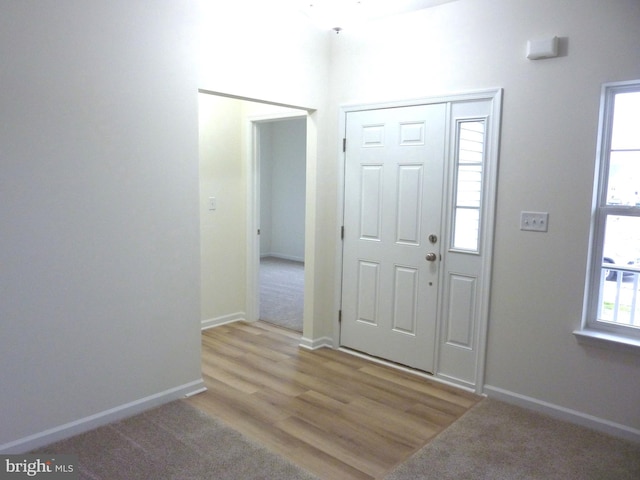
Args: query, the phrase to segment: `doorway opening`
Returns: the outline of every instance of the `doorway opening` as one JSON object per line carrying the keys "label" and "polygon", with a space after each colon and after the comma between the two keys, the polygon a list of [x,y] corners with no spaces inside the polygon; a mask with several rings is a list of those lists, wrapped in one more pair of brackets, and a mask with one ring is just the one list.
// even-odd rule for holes
{"label": "doorway opening", "polygon": [[303,116],[294,118],[261,120],[254,123],[256,132],[254,143],[256,162],[255,172],[258,178],[259,198],[258,206],[260,263],[259,268],[259,319],[283,327],[303,333],[304,295],[305,206],[306,194],[306,120]]}
{"label": "doorway opening", "polygon": [[[313,231],[313,226],[304,221],[306,210],[314,205],[313,190],[307,187],[307,144],[314,144],[315,129],[309,127],[312,112],[306,109],[200,90],[199,95],[200,170],[201,292],[201,320],[203,329],[241,320],[252,322],[260,319],[260,262],[262,257],[272,257],[305,264],[301,286],[303,293],[296,297],[297,304],[303,307],[305,298],[313,299],[313,293],[306,285],[303,278],[313,275],[313,262],[304,262],[307,256],[304,238],[307,231]],[[278,222],[283,213],[272,213],[268,222],[260,215],[264,201],[268,201],[269,211],[283,201],[280,197],[262,200],[261,163],[270,178],[274,170],[293,167],[280,165],[283,157],[291,163],[294,156],[286,151],[293,146],[298,150],[296,181],[297,196],[289,200],[302,215],[298,214],[295,231],[286,231]],[[265,229],[288,235],[290,241],[298,235],[297,249],[283,249],[279,238],[262,250]],[[303,318],[299,315],[295,329],[303,332]],[[278,153],[279,162],[260,153]],[[275,188],[279,190],[292,189],[293,182],[285,188],[278,184]],[[292,217],[292,209],[283,215]]]}

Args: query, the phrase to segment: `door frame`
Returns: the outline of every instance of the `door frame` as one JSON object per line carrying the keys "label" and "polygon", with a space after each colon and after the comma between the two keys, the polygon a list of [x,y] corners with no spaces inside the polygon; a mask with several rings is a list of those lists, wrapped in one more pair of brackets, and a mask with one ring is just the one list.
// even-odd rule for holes
{"label": "door frame", "polygon": [[[259,320],[260,306],[259,274],[260,256],[260,238],[258,232],[260,228],[260,156],[260,126],[272,122],[296,119],[307,119],[307,145],[309,140],[309,112],[301,110],[297,112],[285,112],[247,117],[248,125],[248,150],[250,154],[246,156],[247,162],[247,193],[247,247],[246,274],[247,280],[246,303],[246,320],[251,322]],[[305,267],[305,303],[307,302],[306,273]],[[308,166],[308,147],[305,162]],[[308,254],[305,247],[305,266]],[[309,233],[305,227],[305,241]],[[310,197],[307,190],[305,194],[307,201]]]}
{"label": "door frame", "polygon": [[[445,160],[451,159],[451,104],[465,102],[489,100],[491,104],[490,120],[487,122],[490,128],[487,143],[490,148],[487,157],[488,166],[485,179],[486,195],[484,199],[486,203],[482,226],[483,236],[481,240],[486,249],[482,264],[482,276],[483,288],[479,295],[480,301],[475,369],[475,384],[471,385],[438,375],[440,334],[442,329],[441,299],[445,288],[439,290],[440,298],[436,323],[436,344],[434,374],[432,379],[479,393],[483,391],[485,372],[489,311],[490,307],[491,279],[493,256],[498,167],[500,140],[502,101],[502,87],[454,94],[384,102],[340,105],[339,132],[339,139],[346,138],[347,114],[351,112],[444,103],[450,104],[446,115],[447,129],[445,136]],[[340,329],[340,312],[342,301],[343,241],[339,236],[336,248],[335,261],[335,314],[332,327],[335,348],[341,348]],[[338,147],[338,198],[337,205],[338,235],[344,225],[344,206],[345,170],[346,152],[341,139]],[[445,197],[443,204],[443,220],[448,223],[450,205]],[[443,194],[448,197],[450,180],[448,180]],[[449,171],[447,163],[445,170]],[[444,273],[441,268],[441,278]]]}

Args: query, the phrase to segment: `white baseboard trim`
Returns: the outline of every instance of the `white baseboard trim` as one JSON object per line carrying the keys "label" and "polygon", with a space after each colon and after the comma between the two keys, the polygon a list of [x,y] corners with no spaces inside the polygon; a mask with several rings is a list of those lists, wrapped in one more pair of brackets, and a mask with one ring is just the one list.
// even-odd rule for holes
{"label": "white baseboard trim", "polygon": [[310,339],[302,336],[299,346],[303,348],[310,350],[315,350],[321,348],[333,348],[333,342],[332,338],[328,337],[323,337],[316,339]]}
{"label": "white baseboard trim", "polygon": [[21,454],[47,445],[88,431],[113,422],[121,420],[180,398],[187,397],[206,390],[203,380],[200,379],[117,407],[31,435],[0,445],[0,454]]}
{"label": "white baseboard trim", "polygon": [[545,414],[558,419],[566,421],[617,437],[636,442],[640,442],[640,430],[578,411],[570,409],[540,400],[488,385],[484,385],[484,392],[488,397]]}
{"label": "white baseboard trim", "polygon": [[205,320],[201,321],[201,330],[204,330],[222,325],[239,321],[246,321],[246,316],[245,312],[237,312],[235,313],[226,315]]}

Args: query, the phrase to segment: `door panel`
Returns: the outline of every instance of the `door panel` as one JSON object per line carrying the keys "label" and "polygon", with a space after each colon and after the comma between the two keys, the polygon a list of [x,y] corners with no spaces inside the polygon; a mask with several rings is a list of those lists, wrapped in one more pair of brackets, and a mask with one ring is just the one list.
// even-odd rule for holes
{"label": "door panel", "polygon": [[420,212],[422,201],[423,166],[409,165],[399,167],[397,195],[397,234],[396,242],[415,246],[419,245],[421,218]]}
{"label": "door panel", "polygon": [[418,284],[419,273],[417,269],[396,266],[394,292],[394,306],[392,327],[396,331],[412,335],[416,335],[417,316]]}
{"label": "door panel", "polygon": [[381,235],[382,197],[382,182],[383,168],[379,165],[363,165],[361,173],[360,226],[360,238],[372,240],[381,240]]}
{"label": "door panel", "polygon": [[374,325],[378,325],[378,300],[380,272],[380,265],[374,262],[360,261],[359,266],[357,292],[357,311],[356,315],[357,321]]}
{"label": "door panel", "polygon": [[[428,239],[429,235],[441,236],[446,110],[446,104],[434,104],[347,113],[347,144],[345,170],[345,230],[343,260],[343,282],[341,340],[342,345],[426,371],[433,371],[439,264],[441,256],[439,242],[431,243]],[[435,253],[434,261],[426,261],[425,255]]]}
{"label": "door panel", "polygon": [[445,323],[445,340],[448,344],[468,349],[472,347],[473,331],[474,327],[476,290],[477,278],[466,275],[462,275],[449,272],[448,277],[449,296],[448,309],[448,314]]}

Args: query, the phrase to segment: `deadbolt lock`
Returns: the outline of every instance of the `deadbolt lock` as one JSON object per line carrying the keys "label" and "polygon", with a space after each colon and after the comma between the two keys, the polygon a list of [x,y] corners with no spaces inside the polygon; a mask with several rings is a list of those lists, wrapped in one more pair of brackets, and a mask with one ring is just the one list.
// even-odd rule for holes
{"label": "deadbolt lock", "polygon": [[433,234],[430,234],[428,238],[429,241],[433,244],[435,244],[436,243],[438,239],[437,235]]}

